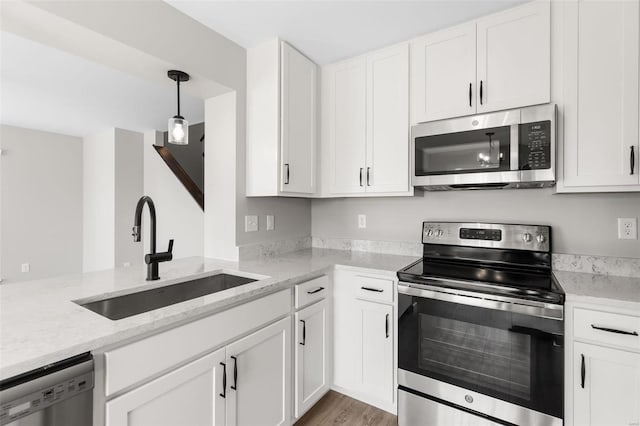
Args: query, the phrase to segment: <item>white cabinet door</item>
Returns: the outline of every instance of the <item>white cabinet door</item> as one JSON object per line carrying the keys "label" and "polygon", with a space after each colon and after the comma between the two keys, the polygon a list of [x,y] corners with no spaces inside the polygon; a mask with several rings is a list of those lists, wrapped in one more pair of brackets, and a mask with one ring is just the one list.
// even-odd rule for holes
{"label": "white cabinet door", "polygon": [[[638,77],[640,9],[638,1],[572,1],[564,3],[564,49],[565,53],[564,76],[565,103],[564,108],[564,120],[565,132],[563,158],[563,186],[568,187],[597,187],[639,185],[639,111],[638,106],[639,98]],[[631,147],[634,147],[635,167],[631,170]]]}
{"label": "white cabinet door", "polygon": [[302,54],[287,44],[282,42],[281,51],[281,124],[282,153],[281,160],[282,165],[281,188],[282,192],[307,193],[314,193],[316,189],[316,141],[317,131],[316,127],[317,117],[317,66]]}
{"label": "white cabinet door", "polygon": [[475,84],[476,80],[476,23],[471,23],[428,35],[411,43],[411,120],[412,124],[471,114],[476,112]]}
{"label": "white cabinet door", "polygon": [[398,46],[377,52],[366,56],[367,77],[367,96],[366,168],[365,172],[366,192],[378,193],[405,192],[409,190],[409,60],[408,44]]}
{"label": "white cabinet door", "polygon": [[[594,345],[574,342],[573,374],[574,380],[573,387],[574,401],[573,412],[575,425],[586,426],[626,426],[640,423],[640,354],[606,348]],[[584,383],[582,379],[582,373],[584,367]]]}
{"label": "white cabinet door", "polygon": [[535,1],[520,7],[479,19],[477,23],[477,76],[476,91],[478,98],[476,105],[479,113],[550,102],[550,3],[546,1]]}
{"label": "white cabinet door", "polygon": [[[358,370],[360,361],[359,356],[360,351],[358,346],[356,320],[358,312],[356,312],[357,307],[356,302],[350,295],[344,294],[336,294],[333,305],[333,346],[334,350],[333,357],[333,383],[340,388],[356,390],[357,386],[356,374]],[[336,288],[343,283],[336,280]],[[347,281],[343,285],[350,285]]]}
{"label": "white cabinet door", "polygon": [[337,194],[361,193],[365,191],[364,180],[364,172],[366,157],[366,68],[365,59],[361,57],[329,66],[323,71],[328,73],[328,93],[326,93],[328,130],[329,155],[330,193]]}
{"label": "white cabinet door", "polygon": [[172,426],[179,425],[202,426],[225,425],[225,398],[221,395],[223,391],[223,364],[225,360],[225,349],[220,349],[178,369],[118,397],[106,403],[106,426]]}
{"label": "white cabinet door", "polygon": [[227,426],[262,426],[289,425],[291,416],[291,317],[287,317],[238,341],[227,346],[227,383],[229,387],[227,401]]}
{"label": "white cabinet door", "polygon": [[375,401],[386,404],[393,404],[395,399],[393,353],[394,355],[393,318],[393,306],[357,300],[357,317],[356,321],[358,333],[355,337],[358,344],[359,368],[357,375],[360,390],[363,394],[371,396]]}
{"label": "white cabinet door", "polygon": [[295,415],[298,419],[321,398],[329,389],[328,357],[329,339],[330,339],[328,317],[328,302],[326,299],[295,313],[296,326],[295,353]]}

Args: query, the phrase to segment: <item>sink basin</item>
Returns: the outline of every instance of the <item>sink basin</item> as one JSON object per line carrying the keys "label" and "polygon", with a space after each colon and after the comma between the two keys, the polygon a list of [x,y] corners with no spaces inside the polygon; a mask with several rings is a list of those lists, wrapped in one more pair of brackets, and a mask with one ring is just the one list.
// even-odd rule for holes
{"label": "sink basin", "polygon": [[117,320],[171,305],[199,297],[239,286],[256,281],[255,279],[222,273],[202,278],[129,294],[86,303],[76,302],[80,305],[103,316],[113,320]]}

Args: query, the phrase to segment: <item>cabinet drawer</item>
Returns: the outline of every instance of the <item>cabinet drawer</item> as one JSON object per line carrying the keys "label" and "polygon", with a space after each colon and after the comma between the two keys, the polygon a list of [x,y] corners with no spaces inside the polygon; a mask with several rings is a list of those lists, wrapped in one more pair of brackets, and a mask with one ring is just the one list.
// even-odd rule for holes
{"label": "cabinet drawer", "polygon": [[640,334],[640,317],[583,309],[579,308],[575,308],[574,313],[574,337],[580,339],[580,338],[598,342],[605,345],[613,345],[627,348],[633,350],[640,350],[640,336],[631,334],[633,333]]}
{"label": "cabinet drawer", "polygon": [[356,278],[356,297],[359,299],[374,301],[378,302],[393,303],[394,299],[393,294],[393,279],[373,277],[374,276],[368,276],[358,275]]}
{"label": "cabinet drawer", "polygon": [[105,394],[108,396],[182,363],[198,355],[214,349],[224,343],[280,317],[288,314],[291,310],[291,290],[285,290],[212,315],[208,317],[153,335],[124,346],[105,352],[106,377],[105,384]]}
{"label": "cabinet drawer", "polygon": [[295,286],[295,308],[297,309],[322,299],[326,298],[329,290],[329,281],[327,276],[325,275],[299,284]]}

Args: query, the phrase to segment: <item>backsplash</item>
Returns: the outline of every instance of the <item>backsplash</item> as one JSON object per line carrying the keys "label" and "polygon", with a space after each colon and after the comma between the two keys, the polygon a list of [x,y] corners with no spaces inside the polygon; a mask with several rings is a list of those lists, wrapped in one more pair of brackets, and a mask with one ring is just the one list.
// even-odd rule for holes
{"label": "backsplash", "polygon": [[307,249],[312,247],[312,238],[308,236],[297,239],[286,240],[270,241],[245,245],[239,247],[239,259],[242,260],[257,258],[271,257],[290,252],[300,250]]}
{"label": "backsplash", "polygon": [[[640,277],[640,258],[624,258],[600,256],[553,253],[552,257],[553,269],[574,272],[583,272],[604,275],[609,275],[631,277]],[[353,251],[359,251],[421,257],[422,253],[422,243],[363,240],[339,238],[326,238],[313,236],[312,241],[312,247],[319,248]]]}

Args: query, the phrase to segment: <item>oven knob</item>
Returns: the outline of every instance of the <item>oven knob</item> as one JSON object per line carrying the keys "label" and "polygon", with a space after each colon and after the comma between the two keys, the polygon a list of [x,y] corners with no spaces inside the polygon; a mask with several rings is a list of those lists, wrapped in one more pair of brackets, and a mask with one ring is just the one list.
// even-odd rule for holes
{"label": "oven knob", "polygon": [[428,229],[427,234],[428,238],[429,237],[433,236],[433,231],[432,229]]}
{"label": "oven knob", "polygon": [[540,244],[544,243],[546,240],[544,235],[542,234],[538,234],[536,237],[537,242]]}
{"label": "oven knob", "polygon": [[441,230],[439,228],[436,232],[436,236],[438,237],[442,237],[444,234],[445,233]]}
{"label": "oven knob", "polygon": [[468,403],[473,403],[474,400],[472,396],[467,394],[466,396],[465,394],[465,401]]}
{"label": "oven knob", "polygon": [[532,238],[531,234],[529,233],[524,233],[523,236],[523,241],[527,243],[531,242]]}

